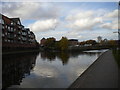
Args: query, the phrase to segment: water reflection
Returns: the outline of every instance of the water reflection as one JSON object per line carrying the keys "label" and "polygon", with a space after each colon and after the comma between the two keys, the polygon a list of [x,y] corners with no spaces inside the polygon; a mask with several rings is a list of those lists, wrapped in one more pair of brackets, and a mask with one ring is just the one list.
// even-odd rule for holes
{"label": "water reflection", "polygon": [[78,57],[78,55],[86,55],[91,56],[98,55],[99,56],[101,52],[41,52],[41,58],[44,60],[49,60],[51,63],[51,61],[55,61],[57,57],[58,59],[59,57],[59,60],[63,63],[61,64],[66,65],[68,63],[69,59],[69,58],[74,57]]}
{"label": "water reflection", "polygon": [[44,60],[55,61],[57,57],[58,59],[59,57],[59,59],[63,64],[63,65],[67,64],[68,61],[70,56],[68,55],[71,55],[67,52],[41,52],[41,58]]}
{"label": "water reflection", "polygon": [[30,73],[30,72],[33,68],[35,66],[36,58],[38,54],[38,51],[37,53],[35,52],[33,53],[29,53],[19,54],[3,55],[2,58],[2,88],[4,89],[12,85],[20,85],[20,84],[22,81],[22,79],[31,74]]}
{"label": "water reflection", "polygon": [[[59,87],[64,88],[68,87],[88,66],[102,53],[100,52],[35,52],[34,53],[18,54],[19,55],[14,54],[8,55],[3,55],[2,62],[2,82],[3,88],[11,87],[15,85],[17,85],[18,88],[22,88],[27,87],[27,88],[32,87],[42,88],[46,87],[51,88]],[[29,77],[25,77],[28,76],[29,74]],[[34,71],[33,69],[34,67]],[[46,84],[47,82],[47,86]]]}

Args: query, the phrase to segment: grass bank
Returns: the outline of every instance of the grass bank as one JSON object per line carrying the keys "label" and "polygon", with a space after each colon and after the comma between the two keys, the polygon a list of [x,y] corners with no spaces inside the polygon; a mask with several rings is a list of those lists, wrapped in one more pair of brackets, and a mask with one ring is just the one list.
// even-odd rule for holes
{"label": "grass bank", "polygon": [[116,61],[119,67],[120,67],[120,49],[113,49],[112,52],[113,50],[113,54]]}

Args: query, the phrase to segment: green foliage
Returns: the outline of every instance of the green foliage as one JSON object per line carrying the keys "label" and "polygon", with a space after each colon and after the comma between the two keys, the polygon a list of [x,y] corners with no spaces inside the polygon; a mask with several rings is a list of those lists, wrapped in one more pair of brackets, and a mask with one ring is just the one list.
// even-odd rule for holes
{"label": "green foliage", "polygon": [[109,45],[113,46],[117,45],[117,41],[115,40],[108,40],[106,41],[102,40],[100,44],[105,45]]}
{"label": "green foliage", "polygon": [[59,56],[57,56],[61,59],[59,60],[62,60],[63,65],[68,63],[69,58],[69,54],[65,52],[60,52]]}
{"label": "green foliage", "polygon": [[45,43],[45,48],[48,49],[54,49],[55,47],[55,39],[53,38],[47,38],[46,42]]}
{"label": "green foliage", "polygon": [[113,53],[114,57],[117,62],[117,63],[120,68],[120,48],[119,50],[115,49],[114,48]]}
{"label": "green foliage", "polygon": [[88,40],[86,41],[80,42],[80,45],[90,44],[94,45],[98,43],[94,40]]}
{"label": "green foliage", "polygon": [[108,43],[110,45],[116,45],[118,43],[114,40],[109,40]]}
{"label": "green foliage", "polygon": [[62,37],[62,38],[59,42],[59,46],[62,51],[69,49],[68,48],[68,39],[66,37]]}
{"label": "green foliage", "polygon": [[56,41],[55,45],[55,49],[58,50],[60,50],[60,41]]}
{"label": "green foliage", "polygon": [[87,39],[86,44],[90,44],[94,45],[98,43],[94,40],[88,40]]}
{"label": "green foliage", "polygon": [[55,39],[53,38],[47,38],[45,42],[45,46],[44,44],[45,48],[44,46],[45,50],[59,50],[63,51],[68,49],[68,39],[66,37],[62,37],[60,41],[55,41]]}

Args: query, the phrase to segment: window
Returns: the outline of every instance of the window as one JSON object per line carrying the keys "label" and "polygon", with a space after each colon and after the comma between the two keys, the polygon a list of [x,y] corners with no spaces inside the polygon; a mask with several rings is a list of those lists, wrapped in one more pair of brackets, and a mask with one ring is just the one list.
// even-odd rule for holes
{"label": "window", "polygon": [[2,23],[2,19],[0,19],[0,23]]}
{"label": "window", "polygon": [[4,26],[2,26],[2,29],[4,29]]}
{"label": "window", "polygon": [[3,38],[5,36],[3,32],[2,34]]}
{"label": "window", "polygon": [[8,27],[6,24],[6,29]]}
{"label": "window", "polygon": [[11,25],[13,25],[13,22],[11,22]]}
{"label": "window", "polygon": [[7,41],[10,42],[10,40]]}
{"label": "window", "polygon": [[13,40],[10,41],[13,43]]}
{"label": "window", "polygon": [[16,23],[20,25],[20,21],[19,21]]}
{"label": "window", "polygon": [[7,32],[4,34],[7,35]]}
{"label": "window", "polygon": [[10,30],[10,27],[8,25],[8,30]]}
{"label": "window", "polygon": [[15,25],[16,25],[16,23],[12,23]]}
{"label": "window", "polygon": [[13,31],[13,28],[11,28],[11,31]]}
{"label": "window", "polygon": [[16,37],[16,34],[13,36]]}
{"label": "window", "polygon": [[10,35],[10,33],[7,34]]}
{"label": "window", "polygon": [[5,39],[5,42],[7,42],[7,39]]}

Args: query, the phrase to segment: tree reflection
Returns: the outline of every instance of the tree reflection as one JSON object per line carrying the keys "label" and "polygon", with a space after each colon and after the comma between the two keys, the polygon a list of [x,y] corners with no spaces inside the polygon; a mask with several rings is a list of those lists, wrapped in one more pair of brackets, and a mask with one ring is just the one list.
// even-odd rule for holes
{"label": "tree reflection", "polygon": [[41,52],[41,58],[44,60],[48,59],[50,61],[54,61],[56,57],[56,52]]}
{"label": "tree reflection", "polygon": [[3,55],[2,56],[2,88],[5,89],[8,87],[10,87],[12,85],[20,85],[20,82],[21,84],[23,78],[24,78],[28,75],[30,75],[30,71],[34,68],[36,62],[36,58],[38,54],[38,52],[33,52],[35,53],[29,53],[19,54]]}
{"label": "tree reflection", "polygon": [[62,52],[41,52],[41,58],[44,60],[55,61],[57,57],[58,58],[59,58],[60,61],[61,59],[62,64],[65,65],[69,62],[69,58],[74,57],[78,57],[80,55],[86,55],[93,56],[97,54],[99,57],[99,54],[102,52],[64,52],[60,51]]}
{"label": "tree reflection", "polygon": [[61,60],[63,65],[67,64],[69,60],[70,56],[71,55],[67,52],[61,52],[58,54],[58,58],[60,58],[60,60]]}
{"label": "tree reflection", "polygon": [[58,59],[59,57],[62,62],[64,66],[65,63],[66,65],[69,59],[69,53],[67,52],[41,52],[41,58],[44,60],[55,61],[57,56]]}

